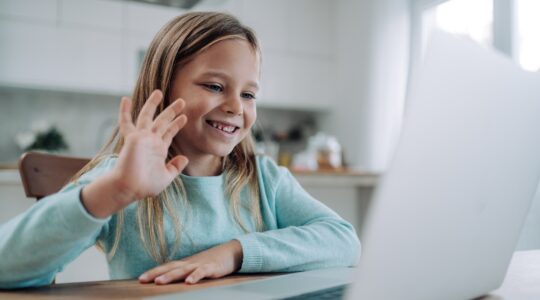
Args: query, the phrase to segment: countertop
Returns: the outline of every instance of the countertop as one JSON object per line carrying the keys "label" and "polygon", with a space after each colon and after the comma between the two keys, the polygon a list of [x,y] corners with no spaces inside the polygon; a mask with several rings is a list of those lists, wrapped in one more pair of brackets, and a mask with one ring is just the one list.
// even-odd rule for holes
{"label": "countertop", "polygon": [[0,185],[5,185],[22,184],[19,174],[18,170],[14,169],[0,169]]}
{"label": "countertop", "polygon": [[[297,178],[301,185],[306,186],[329,187],[371,187],[375,185],[378,179],[379,175],[375,173],[370,172],[347,170],[338,170],[334,171],[330,170],[322,170],[320,171],[292,171],[293,175]],[[17,168],[0,168],[0,185],[7,185],[22,184]]]}

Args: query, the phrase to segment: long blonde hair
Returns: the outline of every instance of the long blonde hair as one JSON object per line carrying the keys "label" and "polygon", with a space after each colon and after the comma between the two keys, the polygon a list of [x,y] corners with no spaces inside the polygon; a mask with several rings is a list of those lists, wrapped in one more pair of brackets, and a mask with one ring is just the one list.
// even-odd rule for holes
{"label": "long blonde hair", "polygon": [[[192,12],[175,18],[162,27],[152,41],[145,56],[132,97],[132,120],[136,120],[146,100],[154,89],[159,89],[163,92],[164,100],[157,109],[156,116],[171,102],[170,95],[171,82],[174,71],[178,68],[182,68],[186,63],[210,46],[225,39],[239,38],[247,41],[260,56],[259,44],[253,31],[239,22],[236,18],[228,14],[213,12]],[[180,239],[183,227],[179,216],[174,208],[176,201],[181,202],[188,211],[189,201],[182,181],[179,176],[159,195],[138,201],[137,214],[137,221],[141,240],[146,250],[157,263],[162,263],[172,259],[180,246]],[[242,220],[240,214],[241,209],[247,209],[258,232],[263,230],[259,199],[259,190],[253,141],[250,134],[223,159],[223,169],[226,185],[226,193],[230,199],[230,208],[234,219],[244,232],[250,231]],[[79,172],[74,176],[75,180],[94,167],[105,157],[118,154],[123,146],[124,140],[117,129],[101,151]],[[118,247],[124,223],[124,210],[118,212],[114,241],[108,253],[108,260],[113,257]],[[166,211],[171,217],[176,236],[173,249],[169,251],[164,229],[164,215]],[[245,186],[249,187],[250,203],[246,208],[242,205],[240,195]],[[178,154],[171,145],[168,155],[168,160]],[[103,249],[103,244],[97,243]]]}

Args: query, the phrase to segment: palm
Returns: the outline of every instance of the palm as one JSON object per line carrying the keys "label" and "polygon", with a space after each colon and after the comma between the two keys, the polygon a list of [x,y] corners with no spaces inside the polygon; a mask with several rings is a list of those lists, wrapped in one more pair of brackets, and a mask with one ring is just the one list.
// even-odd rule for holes
{"label": "palm", "polygon": [[187,159],[183,156],[178,156],[166,163],[168,149],[173,138],[186,122],[186,116],[178,116],[183,107],[183,101],[177,101],[172,104],[154,119],[152,118],[162,97],[160,92],[154,92],[147,101],[140,112],[136,126],[132,121],[129,112],[129,102],[123,100],[119,126],[125,142],[120,153],[116,169],[125,186],[129,186],[136,199],[157,194],[166,188],[176,176],[180,173],[187,163]]}

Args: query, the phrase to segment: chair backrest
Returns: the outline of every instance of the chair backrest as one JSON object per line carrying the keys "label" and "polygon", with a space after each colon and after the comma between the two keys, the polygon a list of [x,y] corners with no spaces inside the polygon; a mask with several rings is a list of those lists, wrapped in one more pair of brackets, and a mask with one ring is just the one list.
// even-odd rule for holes
{"label": "chair backrest", "polygon": [[19,170],[26,196],[35,198],[38,200],[46,196],[57,192],[80,170],[91,160],[87,158],[80,158],[65,156],[36,152],[25,152],[19,160]]}

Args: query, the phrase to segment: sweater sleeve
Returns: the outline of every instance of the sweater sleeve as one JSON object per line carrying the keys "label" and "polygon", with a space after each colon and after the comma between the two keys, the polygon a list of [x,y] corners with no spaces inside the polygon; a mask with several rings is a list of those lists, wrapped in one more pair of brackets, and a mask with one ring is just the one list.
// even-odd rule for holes
{"label": "sweater sleeve", "polygon": [[343,267],[355,265],[359,257],[360,251],[360,243],[352,225],[344,220],[329,208],[308,194],[286,168],[278,168],[279,176],[275,185],[274,199],[269,199],[274,202],[277,229],[247,234],[238,238],[242,246],[244,258],[240,272],[281,272],[304,271],[312,269],[331,267]]}
{"label": "sweater sleeve", "polygon": [[80,194],[82,187],[110,168],[111,160],[106,160],[81,177],[76,183],[70,183],[59,192],[42,199],[28,210],[0,226],[0,288],[18,288],[47,285],[53,281],[56,273],[62,270],[64,266],[76,258],[85,250],[95,244],[97,238],[109,219],[98,219],[89,214],[80,201]]}

